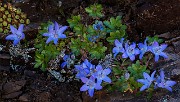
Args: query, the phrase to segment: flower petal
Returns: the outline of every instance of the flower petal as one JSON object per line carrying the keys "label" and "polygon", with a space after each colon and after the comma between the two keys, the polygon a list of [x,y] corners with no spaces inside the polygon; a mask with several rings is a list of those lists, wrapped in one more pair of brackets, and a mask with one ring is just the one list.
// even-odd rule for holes
{"label": "flower petal", "polygon": [[161,47],[161,51],[162,51],[166,48],[167,48],[168,45],[166,44],[162,44]]}
{"label": "flower petal", "polygon": [[103,70],[103,74],[107,75],[111,73],[111,70],[108,68]]}
{"label": "flower petal", "polygon": [[60,34],[64,34],[62,33],[69,27],[67,26],[62,26],[58,31],[58,35]]}
{"label": "flower petal", "polygon": [[160,72],[160,78],[163,82],[164,80],[164,76],[165,78],[164,71],[162,69]]}
{"label": "flower petal", "polygon": [[65,37],[66,39],[66,35],[64,34],[58,34],[58,38],[64,39]]}
{"label": "flower petal", "polygon": [[98,90],[102,89],[102,86],[100,84],[96,84],[95,87],[96,90]]}
{"label": "flower petal", "polygon": [[122,43],[118,42],[120,41],[116,39],[115,42],[115,46],[120,47],[122,47]]}
{"label": "flower petal", "polygon": [[64,68],[67,64],[67,62],[63,62],[61,65],[61,68]]}
{"label": "flower petal", "polygon": [[22,24],[21,23],[18,29],[18,31],[23,32],[23,29],[24,25]]}
{"label": "flower petal", "polygon": [[110,78],[106,76],[107,77],[103,78],[104,81],[110,83],[111,83],[111,79]]}
{"label": "flower petal", "polygon": [[135,60],[135,57],[136,56],[133,55],[129,56],[132,62],[133,61]]}
{"label": "flower petal", "polygon": [[144,84],[148,84],[147,80],[143,79],[138,79],[137,82]]}
{"label": "flower petal", "polygon": [[155,61],[156,63],[159,59],[159,55],[155,55]]}
{"label": "flower petal", "polygon": [[44,33],[43,36],[50,36],[50,34],[48,33]]}
{"label": "flower petal", "polygon": [[59,25],[55,20],[54,24],[56,32],[58,29],[59,31]]}
{"label": "flower petal", "polygon": [[13,46],[14,44],[15,46],[21,41],[19,39],[15,39],[13,42]]}
{"label": "flower petal", "polygon": [[17,30],[14,26],[10,25],[10,29],[13,34],[14,34],[18,31]]}
{"label": "flower petal", "polygon": [[81,81],[84,83],[86,83],[89,79],[85,77],[81,77]]}
{"label": "flower petal", "polygon": [[145,79],[150,80],[151,80],[151,77],[145,72],[143,72],[143,75]]}
{"label": "flower petal", "polygon": [[168,56],[163,52],[161,52],[160,55],[161,56],[165,57],[163,58],[168,58]]}
{"label": "flower petal", "polygon": [[175,81],[166,81],[166,86],[173,86],[177,83]]}
{"label": "flower petal", "polygon": [[54,44],[57,45],[58,43],[58,39],[56,37],[54,40]]}
{"label": "flower petal", "polygon": [[89,89],[88,92],[91,98],[92,96],[93,98],[94,90],[94,89]]}
{"label": "flower petal", "polygon": [[148,85],[143,85],[140,89],[140,91],[143,91],[148,88]]}
{"label": "flower petal", "polygon": [[11,34],[9,35],[4,39],[9,40],[14,40],[17,36],[15,34]]}
{"label": "flower petal", "polygon": [[102,71],[103,70],[101,65],[97,65],[96,67],[96,71]]}
{"label": "flower petal", "polygon": [[166,87],[165,88],[171,92],[172,92],[172,88],[168,86]]}
{"label": "flower petal", "polygon": [[122,58],[128,58],[128,56],[125,51],[122,56]]}
{"label": "flower petal", "polygon": [[54,39],[50,37],[49,37],[46,42],[47,44]]}
{"label": "flower petal", "polygon": [[85,83],[80,89],[80,91],[87,91],[89,88]]}

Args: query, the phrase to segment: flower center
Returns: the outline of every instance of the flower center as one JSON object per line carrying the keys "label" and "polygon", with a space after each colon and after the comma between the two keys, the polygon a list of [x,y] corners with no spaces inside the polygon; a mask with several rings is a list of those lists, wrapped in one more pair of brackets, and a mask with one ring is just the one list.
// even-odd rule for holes
{"label": "flower center", "polygon": [[159,54],[160,53],[160,49],[162,48],[158,47],[155,47],[154,50],[155,53]]}
{"label": "flower center", "polygon": [[95,85],[95,82],[94,82],[90,80],[89,80],[87,84],[91,90],[92,89],[93,89]]}

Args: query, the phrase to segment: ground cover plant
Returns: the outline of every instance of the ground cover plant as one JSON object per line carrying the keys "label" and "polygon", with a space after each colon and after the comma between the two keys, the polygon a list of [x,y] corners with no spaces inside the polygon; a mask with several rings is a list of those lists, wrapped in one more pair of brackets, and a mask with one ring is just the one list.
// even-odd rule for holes
{"label": "ground cover plant", "polygon": [[[149,95],[149,97],[159,88],[167,89],[168,91],[172,92],[172,87],[177,83],[165,77],[163,69],[152,69],[152,63],[161,60],[165,60],[169,57],[164,51],[168,45],[163,43],[163,39],[159,39],[158,37],[154,36],[148,36],[144,39],[138,42],[128,40],[127,30],[127,26],[122,21],[122,17],[120,16],[104,18],[103,5],[95,3],[85,8],[84,11],[86,11],[88,17],[92,19],[92,23],[82,21],[82,15],[72,15],[67,20],[68,25],[62,25],[57,23],[61,21],[49,21],[41,23],[36,38],[34,42],[32,50],[34,50],[34,56],[26,55],[27,58],[34,58],[34,68],[47,72],[51,74],[60,82],[68,82],[74,80],[78,80],[82,86],[79,90],[80,91],[84,92],[91,97],[99,90],[106,90],[106,92],[111,92],[117,90],[123,93],[128,92],[136,94],[141,94],[146,91]],[[26,40],[26,34],[22,31],[26,25],[20,22],[17,26],[11,23],[6,30],[10,29],[9,33],[7,33],[5,39],[8,43],[6,47],[10,49],[11,47],[21,47],[18,49],[26,50],[31,48],[27,47],[31,44]],[[24,58],[24,53],[20,53],[19,55]],[[3,30],[2,32],[6,31],[3,26]],[[15,52],[15,48],[11,52]],[[16,70],[14,67],[11,69]],[[30,60],[26,60],[27,63]]]}

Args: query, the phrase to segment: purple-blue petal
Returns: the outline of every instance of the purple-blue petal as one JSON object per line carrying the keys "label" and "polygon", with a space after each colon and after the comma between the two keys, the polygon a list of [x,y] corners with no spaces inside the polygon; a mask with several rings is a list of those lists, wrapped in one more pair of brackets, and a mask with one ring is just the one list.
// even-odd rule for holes
{"label": "purple-blue petal", "polygon": [[22,24],[21,23],[18,29],[18,31],[23,32],[23,29],[24,25]]}
{"label": "purple-blue petal", "polygon": [[166,47],[167,49],[167,44],[162,44],[161,47],[161,51],[163,51]]}
{"label": "purple-blue petal", "polygon": [[148,85],[143,85],[140,89],[140,91],[143,91],[148,88]]}
{"label": "purple-blue petal", "polygon": [[64,68],[67,64],[67,62],[63,62],[61,65],[61,68]]}
{"label": "purple-blue petal", "polygon": [[122,58],[128,58],[128,56],[125,51],[122,56]]}
{"label": "purple-blue petal", "polygon": [[81,77],[81,81],[84,83],[86,83],[89,79],[85,77]]}
{"label": "purple-blue petal", "polygon": [[133,55],[132,55],[128,57],[131,59],[129,60],[134,61],[135,60],[135,56]]}
{"label": "purple-blue petal", "polygon": [[64,34],[62,33],[69,27],[67,26],[62,26],[58,31],[58,35],[60,34]]}
{"label": "purple-blue petal", "polygon": [[47,45],[50,41],[51,41],[54,39],[50,37],[46,40]]}
{"label": "purple-blue petal", "polygon": [[102,71],[103,70],[101,65],[97,65],[96,67],[96,71]]}
{"label": "purple-blue petal", "polygon": [[15,39],[13,42],[13,46],[14,44],[15,46],[21,41],[19,39]]}
{"label": "purple-blue petal", "polygon": [[155,61],[156,63],[159,59],[159,55],[155,55]]}
{"label": "purple-blue petal", "polygon": [[11,34],[9,35],[4,39],[9,40],[14,40],[17,36],[15,34]]}
{"label": "purple-blue petal", "polygon": [[88,92],[90,97],[93,97],[94,91],[94,89],[89,89]]}
{"label": "purple-blue petal", "polygon": [[58,38],[64,39],[65,37],[66,39],[66,35],[64,34],[58,34]]}
{"label": "purple-blue petal", "polygon": [[167,58],[169,57],[165,54],[167,53],[161,52],[160,55],[161,56],[165,58]]}
{"label": "purple-blue petal", "polygon": [[111,79],[110,78],[106,76],[106,77],[103,78],[104,81],[110,83],[111,83]]}
{"label": "purple-blue petal", "polygon": [[87,91],[89,88],[85,83],[80,89],[80,91]]}
{"label": "purple-blue petal", "polygon": [[10,25],[10,29],[13,34],[14,34],[18,31],[14,26]]}
{"label": "purple-blue petal", "polygon": [[169,86],[173,86],[177,83],[174,81],[166,81],[166,85]]}
{"label": "purple-blue petal", "polygon": [[100,84],[96,84],[95,87],[96,90],[98,90],[102,89],[102,86]]}
{"label": "purple-blue petal", "polygon": [[111,71],[108,67],[107,69],[104,69],[103,72],[104,75],[108,75],[112,72]]}

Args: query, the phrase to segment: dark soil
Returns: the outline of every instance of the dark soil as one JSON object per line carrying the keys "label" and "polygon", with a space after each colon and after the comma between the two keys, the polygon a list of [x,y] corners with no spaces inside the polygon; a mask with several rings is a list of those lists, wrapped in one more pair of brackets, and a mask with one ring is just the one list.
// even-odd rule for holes
{"label": "dark soil", "polygon": [[[157,35],[162,38],[165,39],[165,43],[170,44],[166,51],[170,57],[167,61],[162,62],[154,64],[154,68],[162,68],[166,71],[166,75],[176,81],[177,83],[174,87],[174,91],[170,93],[164,90],[158,90],[154,93],[153,97],[149,100],[146,98],[147,94],[145,93],[140,96],[136,96],[135,94],[114,92],[110,93],[103,91],[96,92],[94,97],[90,98],[85,92],[83,93],[79,91],[82,84],[78,81],[74,81],[62,83],[58,82],[54,77],[47,72],[42,72],[38,69],[34,69],[31,63],[24,64],[20,59],[16,58],[15,62],[20,64],[21,66],[15,71],[10,68],[10,58],[9,54],[7,50],[0,52],[0,101],[5,102],[17,102],[21,101],[34,102],[145,102],[149,101],[156,102],[180,102],[180,76],[180,60],[179,62],[180,54],[180,12],[180,0],[15,0],[13,0],[17,2],[12,2],[14,6],[21,8],[23,12],[27,13],[27,14],[31,21],[31,24],[25,28],[26,38],[30,41],[35,38],[38,31],[38,25],[42,22],[52,21],[56,21],[63,25],[67,25],[66,19],[73,15],[81,14],[85,18],[83,19],[91,23],[92,19],[88,18],[86,12],[85,14],[84,8],[93,3],[99,1],[103,6],[105,14],[105,18],[114,17],[119,15],[123,17],[123,21],[128,27],[127,32],[129,39],[135,41],[139,41],[144,38],[148,35]],[[5,36],[2,34],[0,34],[0,39],[4,45],[6,43],[4,40]],[[62,6],[60,2],[60,1],[62,2]],[[34,52],[30,53],[33,54]]]}

